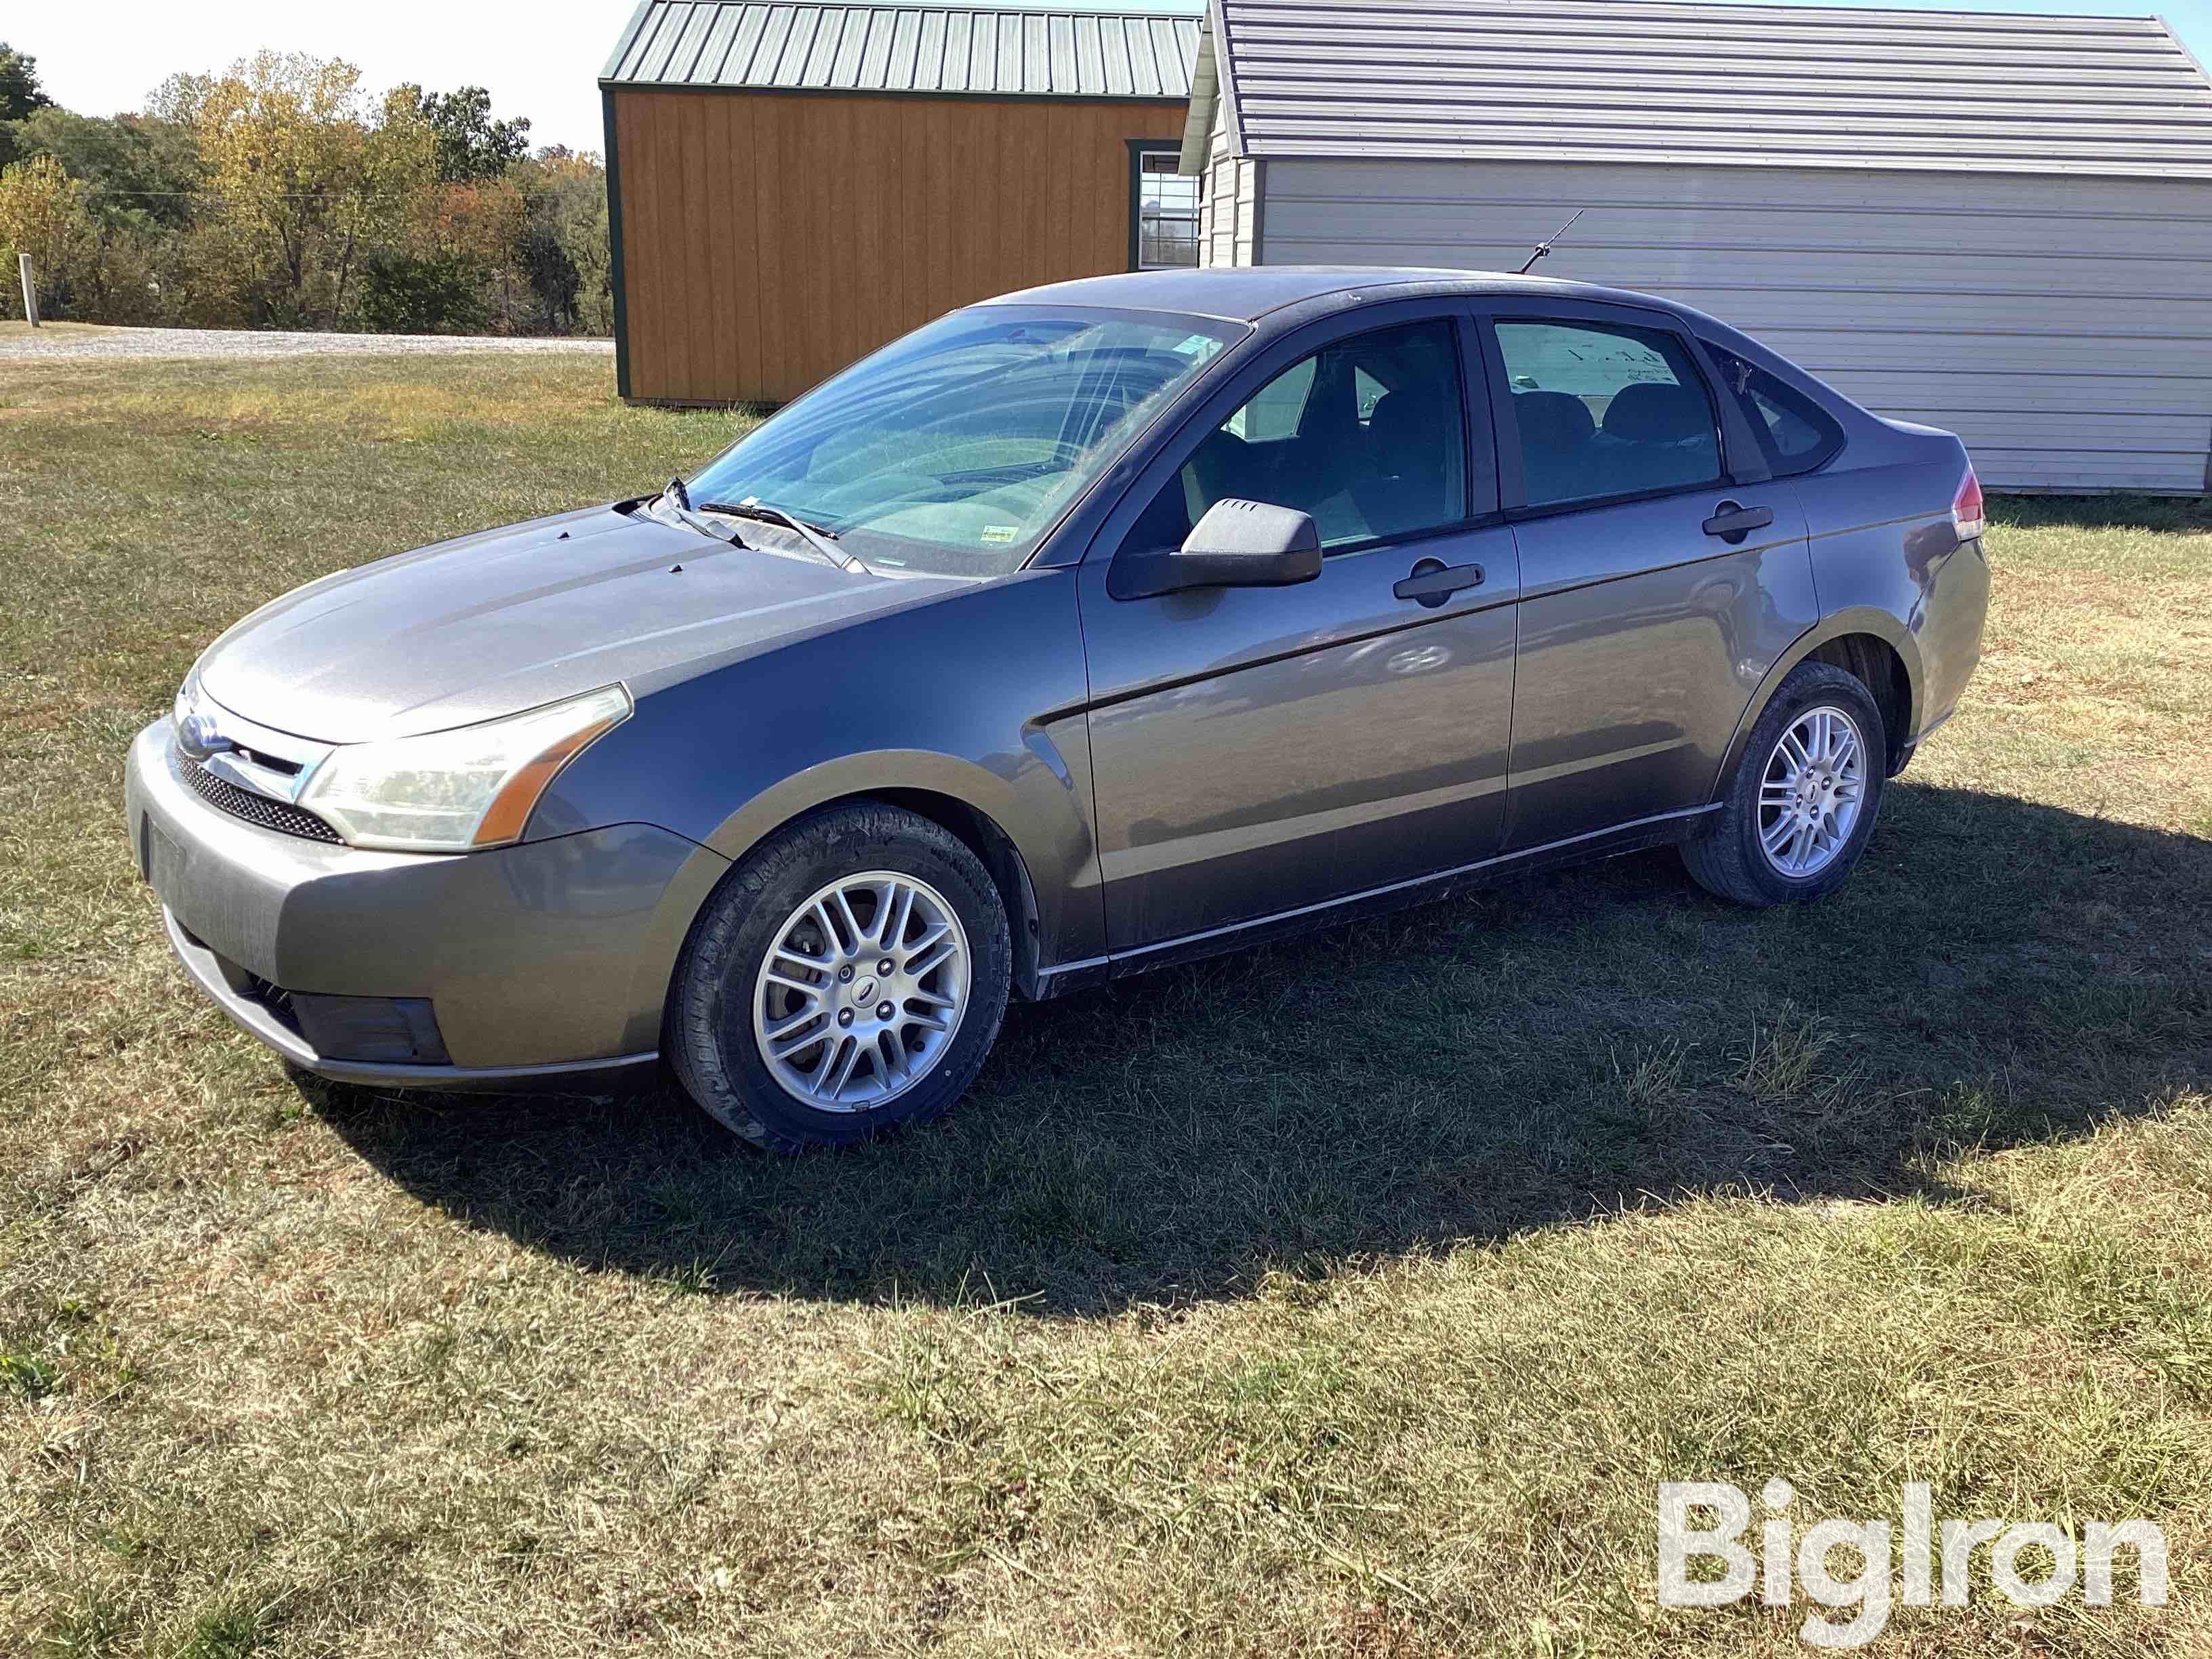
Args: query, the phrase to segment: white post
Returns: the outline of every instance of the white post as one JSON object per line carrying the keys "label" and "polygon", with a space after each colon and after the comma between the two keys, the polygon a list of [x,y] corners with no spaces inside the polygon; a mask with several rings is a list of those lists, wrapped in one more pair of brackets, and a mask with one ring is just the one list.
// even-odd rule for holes
{"label": "white post", "polygon": [[27,319],[30,326],[34,329],[40,326],[33,268],[32,256],[27,252],[19,253],[20,276]]}

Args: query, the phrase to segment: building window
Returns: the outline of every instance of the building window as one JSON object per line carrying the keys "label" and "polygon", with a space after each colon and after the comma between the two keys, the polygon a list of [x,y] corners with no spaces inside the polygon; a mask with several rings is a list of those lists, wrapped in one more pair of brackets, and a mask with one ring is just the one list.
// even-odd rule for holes
{"label": "building window", "polygon": [[1179,149],[1135,149],[1132,174],[1132,222],[1135,230],[1133,269],[1147,270],[1195,266],[1199,262],[1199,226],[1200,178],[1181,173]]}

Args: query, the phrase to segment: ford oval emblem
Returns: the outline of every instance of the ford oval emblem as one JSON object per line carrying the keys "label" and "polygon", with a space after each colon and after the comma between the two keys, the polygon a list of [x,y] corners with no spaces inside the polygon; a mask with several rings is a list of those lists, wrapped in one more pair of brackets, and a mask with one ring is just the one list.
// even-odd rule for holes
{"label": "ford oval emblem", "polygon": [[214,719],[206,714],[196,712],[186,716],[177,728],[178,747],[187,757],[195,760],[204,760],[214,753],[230,749],[235,745],[220,734]]}

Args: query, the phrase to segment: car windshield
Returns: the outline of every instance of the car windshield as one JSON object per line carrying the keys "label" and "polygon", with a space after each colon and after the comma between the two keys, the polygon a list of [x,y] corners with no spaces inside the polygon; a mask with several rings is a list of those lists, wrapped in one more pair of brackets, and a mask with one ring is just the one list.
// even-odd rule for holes
{"label": "car windshield", "polygon": [[872,569],[939,574],[990,576],[1018,569],[1065,509],[1189,380],[1244,331],[1239,325],[1164,313],[989,305],[952,313],[883,349],[780,411],[686,481],[696,503],[764,503],[832,532]]}

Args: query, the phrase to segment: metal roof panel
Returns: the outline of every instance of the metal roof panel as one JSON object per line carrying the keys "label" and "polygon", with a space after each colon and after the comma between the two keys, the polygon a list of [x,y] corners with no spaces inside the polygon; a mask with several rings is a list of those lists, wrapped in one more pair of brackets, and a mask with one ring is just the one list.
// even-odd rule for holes
{"label": "metal roof panel", "polygon": [[1056,91],[1071,91],[1075,84],[1074,19],[1065,17],[1052,17],[1045,19],[1051,84]]}
{"label": "metal roof panel", "polygon": [[604,81],[617,77],[629,58],[640,33],[651,19],[655,9],[653,0],[641,0],[630,16],[602,69],[600,77]]}
{"label": "metal roof panel", "polygon": [[1207,40],[1233,149],[1248,156],[1642,161],[2212,178],[2212,84],[2161,19],[1781,5],[1719,5],[1691,0],[1218,0]]}
{"label": "metal roof panel", "polygon": [[871,9],[846,13],[830,53],[825,78],[829,85],[842,88],[856,86],[860,79],[860,61],[876,14]]}
{"label": "metal roof panel", "polygon": [[1099,20],[1093,16],[1073,18],[1072,26],[1074,47],[1073,68],[1071,85],[1103,85],[1103,56],[1100,45],[1101,33]]}
{"label": "metal roof panel", "polygon": [[689,4],[669,4],[654,21],[649,35],[641,41],[640,74],[647,78],[664,80],[677,43],[690,20],[693,8]]}
{"label": "metal roof panel", "polygon": [[830,76],[836,53],[842,37],[845,26],[856,14],[842,9],[810,8],[813,31],[802,73],[804,85],[816,88],[832,84]]}
{"label": "metal roof panel", "polygon": [[921,19],[912,9],[902,9],[895,14],[889,52],[884,69],[885,86],[903,90],[915,86],[920,55]]}
{"label": "metal roof panel", "polygon": [[688,80],[692,78],[707,40],[715,23],[717,7],[695,5],[672,52],[667,71],[669,78]]}
{"label": "metal roof panel", "polygon": [[717,8],[711,28],[692,68],[692,78],[698,82],[710,84],[719,79],[740,23],[747,13],[758,9],[750,6]]}
{"label": "metal roof panel", "polygon": [[709,86],[1005,95],[1174,100],[1188,96],[1199,33],[1200,0],[1188,0],[1189,15],[1112,11],[1087,6],[945,7],[792,3],[792,0],[644,0],[626,25],[601,77],[609,85]]}

